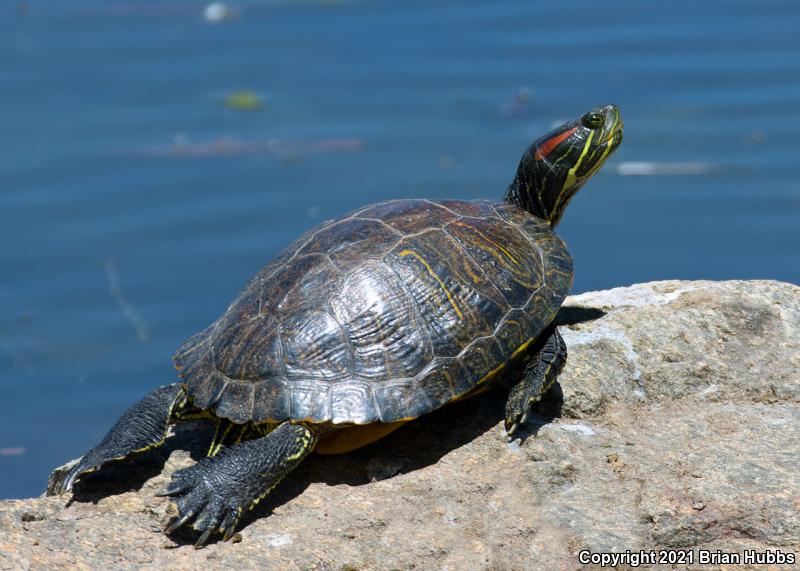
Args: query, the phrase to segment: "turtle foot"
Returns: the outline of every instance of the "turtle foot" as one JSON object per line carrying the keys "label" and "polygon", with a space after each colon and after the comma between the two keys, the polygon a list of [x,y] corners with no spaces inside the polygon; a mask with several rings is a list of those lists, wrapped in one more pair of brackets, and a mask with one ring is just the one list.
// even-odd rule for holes
{"label": "turtle foot", "polygon": [[202,547],[214,531],[222,532],[224,540],[230,538],[244,513],[251,509],[273,489],[282,478],[297,466],[316,444],[316,434],[304,425],[285,422],[263,437],[237,443],[223,449],[216,455],[205,458],[195,465],[175,472],[168,488],[157,495],[173,497],[180,516],[165,530],[168,534],[193,519],[192,527],[201,533],[194,547]]}
{"label": "turtle foot", "polygon": [[566,346],[556,327],[552,327],[543,334],[544,342],[523,369],[521,380],[511,389],[506,405],[505,427],[507,435],[512,439],[520,426],[524,425],[532,408],[553,385],[556,379],[563,369],[567,356],[567,350]]}
{"label": "turtle foot", "polygon": [[223,540],[228,540],[233,534],[246,506],[241,498],[236,495],[218,470],[213,465],[214,458],[206,458],[196,465],[174,472],[169,488],[156,495],[174,498],[179,515],[166,529],[166,533],[171,533],[193,519],[192,528],[202,533],[195,543],[195,548],[200,548],[206,543],[213,532],[218,531],[223,534]]}

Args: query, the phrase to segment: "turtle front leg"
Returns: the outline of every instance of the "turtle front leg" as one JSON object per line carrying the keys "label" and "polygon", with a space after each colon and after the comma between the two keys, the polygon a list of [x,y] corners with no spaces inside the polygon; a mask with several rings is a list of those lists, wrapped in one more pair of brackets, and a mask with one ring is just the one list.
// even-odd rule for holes
{"label": "turtle front leg", "polygon": [[265,436],[241,442],[224,448],[216,455],[207,457],[193,466],[176,471],[168,488],[157,495],[174,497],[180,515],[165,531],[170,533],[194,518],[193,528],[202,533],[194,546],[201,547],[216,529],[224,534],[223,540],[229,539],[242,516],[262,499],[312,451],[317,441],[316,433],[306,425],[284,422]]}
{"label": "turtle front leg", "polygon": [[75,480],[82,475],[95,471],[109,461],[122,459],[134,453],[145,451],[162,445],[166,438],[168,428],[179,410],[186,405],[186,394],[182,383],[173,383],[153,390],[126,411],[109,431],[100,443],[87,452],[49,492],[53,495],[60,494],[71,490]]}
{"label": "turtle front leg", "polygon": [[512,436],[520,426],[526,421],[532,405],[539,401],[546,392],[550,389],[561,372],[568,356],[566,346],[555,325],[541,334],[546,336],[546,340],[539,350],[533,355],[525,367],[520,381],[512,387],[506,405],[505,427],[508,435]]}

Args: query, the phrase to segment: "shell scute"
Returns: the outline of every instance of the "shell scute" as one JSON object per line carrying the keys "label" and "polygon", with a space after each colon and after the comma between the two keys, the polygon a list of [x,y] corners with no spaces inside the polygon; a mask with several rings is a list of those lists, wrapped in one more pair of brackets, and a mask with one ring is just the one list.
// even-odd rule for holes
{"label": "shell scute", "polygon": [[343,423],[351,423],[362,424],[371,422],[380,417],[371,383],[367,381],[357,380],[349,380],[331,384],[331,420],[334,424]]}
{"label": "shell scute", "polygon": [[273,309],[280,317],[289,315],[301,308],[308,307],[315,307],[320,299],[328,299],[340,286],[340,272],[328,259],[321,255],[311,257],[317,259],[318,263],[312,265],[302,279],[296,279],[282,291],[282,296]]}
{"label": "shell scute", "polygon": [[544,280],[544,270],[540,252],[532,246],[527,237],[522,233],[496,217],[483,219],[462,219],[446,226],[446,232],[466,250],[475,259],[482,271],[503,295],[507,304],[512,307],[522,307],[534,291],[542,287]]}
{"label": "shell scute", "polygon": [[225,320],[213,335],[213,342],[216,349],[214,353],[215,368],[231,379],[246,379],[255,380],[283,373],[283,367],[278,357],[280,353],[276,347],[280,342],[277,329],[278,323],[274,317],[266,315],[245,319]]}
{"label": "shell scute", "polygon": [[369,259],[380,258],[386,251],[387,245],[397,241],[401,234],[390,226],[378,220],[365,219],[351,216],[331,225],[318,233],[300,249],[299,254],[325,254],[338,266],[346,267],[351,260],[363,261]]}
{"label": "shell scute", "polygon": [[305,420],[318,423],[327,421],[331,415],[330,384],[324,381],[299,380],[289,383],[289,394],[290,418],[297,420]]}
{"label": "shell scute", "polygon": [[451,220],[458,218],[456,214],[428,200],[416,199],[400,200],[379,203],[358,212],[358,217],[377,219],[405,234],[415,233],[436,227],[440,227]]}
{"label": "shell scute", "polygon": [[470,378],[465,390],[459,393],[459,396],[467,392],[483,380],[489,380],[495,370],[508,360],[508,351],[500,346],[497,338],[493,335],[486,337],[478,338],[466,348],[461,357],[461,361]]}
{"label": "shell scute", "polygon": [[342,325],[353,348],[354,371],[359,378],[374,379],[414,377],[433,359],[433,347],[411,298],[395,273],[381,261],[372,261],[364,264],[349,274],[343,281],[341,289],[331,300],[331,309],[338,323]]}
{"label": "shell scute", "polygon": [[[289,292],[301,288],[307,283],[308,278],[329,267],[329,261],[322,255],[304,255],[289,258],[281,267],[277,269],[269,276],[265,277],[259,291],[258,305],[260,312],[274,315],[278,313],[280,304]],[[246,292],[241,294],[239,303],[250,301],[252,294]],[[305,289],[306,301],[314,302],[313,291]]]}
{"label": "shell scute", "polygon": [[418,390],[424,391],[429,401],[437,406],[441,406],[467,392],[474,386],[471,377],[459,358],[443,358],[437,360],[429,370],[421,375],[417,382]]}
{"label": "shell scute", "polygon": [[433,202],[451,211],[460,216],[476,218],[482,218],[496,217],[497,214],[493,207],[493,202],[483,200],[471,201],[449,200],[438,200]]}
{"label": "shell scute", "polygon": [[442,230],[432,230],[421,234],[405,238],[383,259],[400,277],[421,315],[437,356],[455,356],[476,337],[491,334],[497,321],[506,313],[508,306],[501,296],[482,274],[480,269],[468,256],[460,255],[457,244]]}
{"label": "shell scute", "polygon": [[254,396],[255,384],[247,381],[236,381],[232,380],[227,383],[216,407],[216,413],[221,416],[229,419],[236,423],[243,424],[253,418]]}
{"label": "shell scute", "polygon": [[290,417],[290,392],[287,387],[287,383],[276,376],[268,376],[259,382],[255,383],[254,398],[253,420],[258,421],[267,420],[282,420]]}
{"label": "shell scute", "polygon": [[328,311],[313,310],[309,311],[299,311],[283,319],[280,324],[280,332],[283,354],[283,362],[287,378],[299,382],[306,380],[342,378],[346,376],[353,366],[348,340],[335,318]]}
{"label": "shell scute", "polygon": [[412,379],[403,379],[378,382],[371,385],[379,408],[379,421],[384,422],[393,422],[401,420],[415,418],[435,408],[424,391],[417,390],[416,385]]}

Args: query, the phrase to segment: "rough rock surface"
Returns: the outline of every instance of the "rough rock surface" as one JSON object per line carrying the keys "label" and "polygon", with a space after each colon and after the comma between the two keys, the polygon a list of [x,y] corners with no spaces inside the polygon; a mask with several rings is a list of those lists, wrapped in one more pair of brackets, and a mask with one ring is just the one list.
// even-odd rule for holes
{"label": "rough rock surface", "polygon": [[[56,497],[0,502],[0,569],[317,569],[321,570],[402,569],[580,569],[577,552],[677,548],[798,552],[800,544],[800,287],[778,282],[680,282],[670,280],[569,297],[559,317],[570,355],[558,386],[526,428],[525,441],[507,442],[502,430],[503,396],[499,391],[451,405],[401,429],[379,443],[345,456],[311,458],[248,518],[234,541],[193,550],[191,530],[167,537],[159,530],[176,513],[168,500],[152,495],[167,484],[169,472],[200,459],[210,434],[204,424],[183,425],[164,449],[115,465],[77,483],[74,501]],[[695,565],[699,569],[727,568]]]}

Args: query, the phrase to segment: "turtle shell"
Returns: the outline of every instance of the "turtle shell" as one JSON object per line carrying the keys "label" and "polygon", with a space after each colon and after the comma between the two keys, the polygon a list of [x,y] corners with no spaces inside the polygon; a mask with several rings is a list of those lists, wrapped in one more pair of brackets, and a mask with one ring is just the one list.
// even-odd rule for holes
{"label": "turtle shell", "polygon": [[185,342],[174,356],[194,405],[236,422],[300,420],[316,423],[359,424],[405,420],[421,416],[463,395],[489,379],[526,348],[552,319],[572,284],[572,260],[563,242],[553,233],[548,223],[510,204],[455,201],[397,200],[368,206],[340,219],[326,222],[302,236],[252,278],[226,312],[208,328]]}

